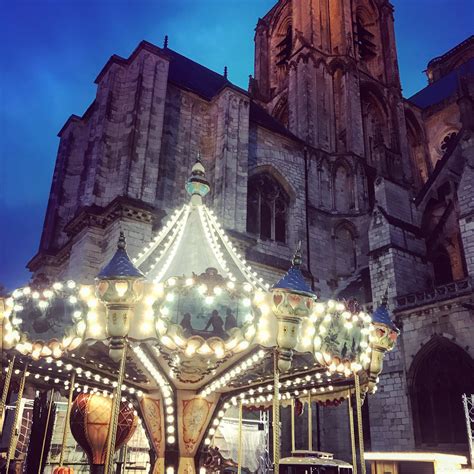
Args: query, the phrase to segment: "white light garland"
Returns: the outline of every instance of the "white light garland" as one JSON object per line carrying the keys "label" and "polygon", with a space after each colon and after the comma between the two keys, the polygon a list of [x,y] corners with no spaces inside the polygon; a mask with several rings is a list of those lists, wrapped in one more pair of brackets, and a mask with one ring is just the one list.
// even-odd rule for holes
{"label": "white light garland", "polygon": [[253,366],[258,364],[265,356],[265,350],[259,350],[259,351],[246,359],[239,364],[234,367],[225,374],[220,377],[216,380],[207,385],[203,388],[199,394],[199,396],[205,397],[225,386],[232,380],[236,378],[241,373],[245,371]]}
{"label": "white light garland", "polygon": [[139,346],[135,346],[133,349],[142,364],[152,377],[160,389],[163,396],[164,406],[166,414],[165,422],[166,426],[167,440],[167,444],[174,444],[176,440],[174,433],[175,433],[175,422],[172,387],[151,360]]}
{"label": "white light garland", "polygon": [[136,258],[132,259],[132,262],[138,267],[142,265],[152,254],[163,241],[166,237],[168,232],[169,232],[182,216],[188,205],[184,205],[180,210],[176,210],[172,216],[157,235],[154,238],[138,255]]}
{"label": "white light garland", "polygon": [[[179,222],[173,235],[169,240],[169,244],[167,246],[162,252],[161,256],[152,265],[148,273],[150,273],[159,262],[161,266],[159,274],[154,278],[154,282],[160,282],[163,277],[168,269],[178,249],[183,236],[186,225],[190,212],[190,206],[185,206],[185,210],[184,214],[182,218]],[[169,251],[168,257],[164,263],[161,262],[162,258]]]}
{"label": "white light garland", "polygon": [[208,220],[211,231],[217,233],[221,241],[234,262],[249,283],[251,283],[254,287],[262,289],[268,289],[270,285],[265,285],[262,278],[259,278],[256,272],[254,272],[250,266],[246,264],[245,260],[240,255],[232,244],[230,240],[223,230],[221,225],[217,221],[212,212],[205,206],[203,206],[203,211]]}
{"label": "white light garland", "polygon": [[[84,304],[79,302],[80,291],[76,282],[72,280],[64,282],[54,282],[51,287],[40,291],[34,291],[29,287],[25,287],[14,290],[11,296],[5,300],[6,309],[2,312],[5,319],[3,339],[7,346],[14,346],[22,355],[29,355],[36,360],[42,357],[52,356],[58,359],[67,350],[73,350],[81,343],[84,332]],[[35,304],[43,313],[55,299],[66,301],[73,306],[71,310],[71,324],[68,335],[64,334],[60,341],[53,339],[47,342],[29,340],[28,335],[22,332],[21,326],[23,319],[19,316],[25,309],[25,304]]]}

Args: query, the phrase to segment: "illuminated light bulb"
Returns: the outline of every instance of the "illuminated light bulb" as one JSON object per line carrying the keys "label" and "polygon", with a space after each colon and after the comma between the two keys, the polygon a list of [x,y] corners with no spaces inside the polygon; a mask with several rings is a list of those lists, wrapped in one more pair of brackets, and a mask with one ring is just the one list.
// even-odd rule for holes
{"label": "illuminated light bulb", "polygon": [[116,291],[119,297],[121,298],[124,296],[128,289],[128,282],[126,281],[116,281],[114,285]]}
{"label": "illuminated light bulb", "polygon": [[56,282],[52,285],[53,287],[53,289],[57,290],[61,290],[62,288],[62,284],[60,282]]}
{"label": "illuminated light bulb", "polygon": [[192,286],[194,284],[194,280],[191,278],[187,278],[185,281],[185,285],[188,286]]}
{"label": "illuminated light bulb", "polygon": [[205,445],[210,445],[211,441],[209,438],[206,438],[205,441]]}
{"label": "illuminated light bulb", "polygon": [[235,286],[234,282],[230,281],[228,282],[227,283],[227,287],[230,289],[234,289],[235,287]]}
{"label": "illuminated light bulb", "polygon": [[96,298],[92,297],[87,300],[87,304],[89,308],[93,308],[97,307],[98,302]]}
{"label": "illuminated light bulb", "polygon": [[174,301],[175,297],[176,296],[172,293],[168,293],[166,296],[166,301],[170,302]]}
{"label": "illuminated light bulb", "polygon": [[152,306],[156,300],[154,296],[150,295],[148,295],[145,299],[145,304],[149,306]]}
{"label": "illuminated light bulb", "polygon": [[23,290],[24,295],[29,295],[31,293],[31,289],[29,287],[25,287]]}
{"label": "illuminated light bulb", "polygon": [[311,344],[311,339],[308,337],[304,337],[302,341],[302,345],[305,347],[309,347]]}
{"label": "illuminated light bulb", "polygon": [[325,308],[325,305],[322,303],[316,303],[314,309],[315,307],[315,312],[320,314],[324,312]]}
{"label": "illuminated light bulb", "polygon": [[215,295],[221,295],[223,290],[222,289],[221,287],[216,286],[215,288],[214,286],[214,291]]}
{"label": "illuminated light bulb", "polygon": [[40,296],[39,292],[35,291],[32,294],[33,299],[38,299]]}
{"label": "illuminated light bulb", "polygon": [[147,332],[151,331],[151,327],[150,323],[146,322],[143,322],[141,325],[141,331],[144,333],[149,333]]}
{"label": "illuminated light bulb", "polygon": [[68,280],[70,281],[66,281],[68,282],[66,283],[68,288],[72,289],[76,287],[76,283],[72,280]]}
{"label": "illuminated light bulb", "polygon": [[50,298],[55,294],[50,290],[46,290],[44,291],[43,292],[43,296],[46,298]]}
{"label": "illuminated light bulb", "polygon": [[342,303],[337,303],[336,306],[335,305],[337,311],[344,311],[345,309],[345,305]]}
{"label": "illuminated light bulb", "polygon": [[39,301],[38,306],[42,309],[44,309],[48,307],[48,302],[44,300],[40,300],[42,301]]}
{"label": "illuminated light bulb", "polygon": [[176,283],[176,278],[172,277],[167,280],[167,284],[170,286],[174,286]]}
{"label": "illuminated light bulb", "polygon": [[75,296],[71,295],[69,298],[69,302],[72,304],[76,304],[77,302],[77,298]]}
{"label": "illuminated light bulb", "polygon": [[204,302],[206,303],[204,304],[211,305],[213,303],[214,299],[212,296],[206,296]]}
{"label": "illuminated light bulb", "polygon": [[248,298],[244,298],[242,301],[243,305],[247,307],[249,307],[251,304],[251,300]]}

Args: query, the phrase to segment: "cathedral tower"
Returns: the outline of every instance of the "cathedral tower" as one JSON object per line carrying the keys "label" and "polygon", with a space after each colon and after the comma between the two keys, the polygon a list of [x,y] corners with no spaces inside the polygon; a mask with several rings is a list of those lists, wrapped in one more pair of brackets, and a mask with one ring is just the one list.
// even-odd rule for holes
{"label": "cathedral tower", "polygon": [[360,160],[377,174],[406,185],[411,182],[412,171],[409,162],[393,25],[393,8],[387,0],[280,0],[257,24],[255,36],[255,78],[252,84],[252,92],[267,111],[289,128],[289,130],[312,147],[332,155],[345,155],[354,167]]}

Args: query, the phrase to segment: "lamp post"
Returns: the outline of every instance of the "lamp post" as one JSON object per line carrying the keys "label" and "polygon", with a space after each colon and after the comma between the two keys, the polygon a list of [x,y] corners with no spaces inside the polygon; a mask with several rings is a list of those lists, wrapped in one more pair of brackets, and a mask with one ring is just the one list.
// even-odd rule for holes
{"label": "lamp post", "polygon": [[300,330],[301,322],[311,314],[316,296],[305,281],[300,268],[302,261],[300,248],[302,243],[300,242],[292,260],[292,265],[288,271],[279,282],[274,285],[271,290],[272,309],[277,319],[278,328],[277,333],[278,368],[280,372],[285,372],[290,368],[294,350],[298,342]]}
{"label": "lamp post", "polygon": [[109,355],[114,362],[119,362],[119,371],[114,396],[110,426],[107,441],[107,452],[104,474],[113,473],[113,459],[123,382],[125,371],[127,347],[127,338],[130,327],[130,322],[133,316],[136,304],[142,297],[145,277],[132,263],[126,251],[125,235],[121,231],[115,254],[110,261],[102,270],[96,278],[96,294],[106,307],[106,332],[109,339]]}

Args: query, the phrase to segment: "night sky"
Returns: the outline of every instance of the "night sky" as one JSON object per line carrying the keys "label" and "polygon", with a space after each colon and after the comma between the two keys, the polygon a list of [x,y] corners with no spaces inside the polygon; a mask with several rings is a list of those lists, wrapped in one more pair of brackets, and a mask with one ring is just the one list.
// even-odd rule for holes
{"label": "night sky", "polygon": [[[169,35],[169,47],[218,72],[228,65],[230,81],[247,89],[248,75],[253,73],[253,38],[256,21],[272,7],[276,0],[63,0],[47,1],[2,0],[1,5],[2,15],[0,69],[1,86],[0,93],[0,283],[11,289],[26,283],[30,276],[24,265],[37,252],[58,144],[57,134],[70,114],[82,115],[95,96],[94,79],[112,53],[127,57],[143,38],[161,47],[165,33]],[[426,85],[426,79],[422,72],[431,58],[442,54],[473,33],[474,17],[471,0],[393,0],[399,61],[404,95],[408,97]]]}

